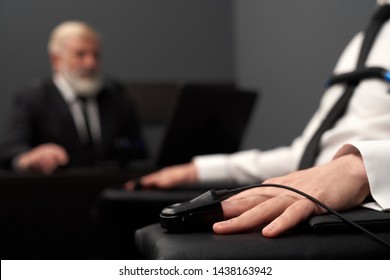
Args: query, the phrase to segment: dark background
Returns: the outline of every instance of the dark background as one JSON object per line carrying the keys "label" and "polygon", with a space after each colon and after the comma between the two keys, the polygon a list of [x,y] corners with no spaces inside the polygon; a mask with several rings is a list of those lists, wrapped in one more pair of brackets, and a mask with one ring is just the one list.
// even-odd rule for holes
{"label": "dark background", "polygon": [[[294,1],[282,0],[114,0],[107,1],[85,0],[0,0],[0,138],[12,93],[39,77],[51,75],[46,48],[48,36],[53,27],[64,20],[75,19],[88,21],[103,34],[105,71],[127,83],[234,82],[243,88],[253,89],[262,93],[261,101],[257,104],[241,148],[269,148],[290,143],[300,132],[316,108],[323,91],[323,86],[343,48],[356,32],[364,27],[375,6],[375,0],[298,0]],[[161,206],[151,206],[138,198],[144,192],[124,194],[116,189],[100,192],[108,186],[119,185],[129,177],[141,175],[124,171],[112,174],[97,170],[84,173],[59,174],[48,178],[11,175],[1,175],[1,219],[3,228],[1,242],[2,254],[8,258],[69,258],[108,257],[139,258],[130,249],[133,245],[133,229],[151,223],[143,217],[157,217]],[[149,126],[144,131],[149,143],[155,148],[163,131]],[[156,201],[168,205],[180,199],[167,193],[167,198],[157,193]],[[143,202],[138,204],[129,203],[130,199]],[[146,210],[157,212],[146,215]]]}
{"label": "dark background", "polygon": [[322,85],[332,69],[342,49],[355,33],[363,28],[375,6],[375,0],[295,0],[244,0],[186,0],[113,0],[107,1],[77,0],[0,0],[0,128],[3,124],[11,96],[15,90],[37,78],[50,74],[46,50],[47,37],[51,29],[60,22],[67,19],[81,19],[90,23],[103,33],[105,71],[128,82],[161,82],[184,81],[207,82],[233,81],[243,87],[259,90],[263,93],[262,101],[258,103],[243,144],[242,148],[268,148],[288,143],[299,134],[316,107],[323,90]]}

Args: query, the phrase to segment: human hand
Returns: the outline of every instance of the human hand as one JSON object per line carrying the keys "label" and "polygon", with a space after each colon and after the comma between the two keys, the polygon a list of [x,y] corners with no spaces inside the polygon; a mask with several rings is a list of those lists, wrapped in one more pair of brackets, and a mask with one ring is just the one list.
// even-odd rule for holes
{"label": "human hand", "polygon": [[[168,189],[176,187],[180,185],[187,184],[192,184],[197,182],[197,173],[195,165],[192,163],[186,163],[188,164],[183,164],[166,167],[158,171],[145,176],[140,179],[140,182],[143,188],[152,188],[154,187],[164,189]],[[124,184],[125,189],[129,190],[133,190],[135,187],[135,181],[130,181]]]}
{"label": "human hand", "polygon": [[[266,224],[261,233],[266,237],[274,237],[296,226],[313,214],[321,214],[327,212],[324,209],[302,196],[287,190],[268,187],[261,187],[248,190],[240,193],[222,202],[224,214],[226,221],[215,223],[213,227],[214,232],[218,234],[227,234],[257,229]],[[297,171],[285,176],[266,180],[263,184],[277,184],[286,185],[307,193],[334,209],[339,211],[349,209],[362,203],[369,193],[368,180],[360,154],[348,154],[333,160],[327,164],[300,171]]]}
{"label": "human hand", "polygon": [[23,171],[27,171],[29,170],[39,172],[46,174],[50,174],[51,173],[60,166],[67,164],[69,160],[68,154],[64,148],[56,144],[50,143],[42,144],[19,156],[16,163],[17,169]]}

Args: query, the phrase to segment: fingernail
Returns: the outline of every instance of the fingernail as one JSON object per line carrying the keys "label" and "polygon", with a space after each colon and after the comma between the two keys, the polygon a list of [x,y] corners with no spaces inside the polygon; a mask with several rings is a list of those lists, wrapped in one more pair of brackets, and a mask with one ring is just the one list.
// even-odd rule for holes
{"label": "fingernail", "polygon": [[268,232],[272,232],[275,228],[275,224],[274,223],[270,223],[270,224],[266,226],[263,230],[267,231]]}
{"label": "fingernail", "polygon": [[215,225],[219,227],[223,227],[228,225],[229,223],[230,225],[230,221],[228,220],[226,221],[217,222]]}

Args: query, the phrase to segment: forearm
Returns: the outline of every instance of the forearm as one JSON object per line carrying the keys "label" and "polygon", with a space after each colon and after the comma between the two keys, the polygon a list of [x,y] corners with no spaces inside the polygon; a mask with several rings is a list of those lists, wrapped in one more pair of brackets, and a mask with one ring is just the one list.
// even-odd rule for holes
{"label": "forearm", "polygon": [[283,175],[293,171],[295,167],[294,153],[290,147],[284,147],[267,151],[252,150],[239,152],[229,155],[216,155],[195,157],[193,161],[197,169],[198,179],[201,182],[225,182],[241,184],[257,183],[267,178]]}

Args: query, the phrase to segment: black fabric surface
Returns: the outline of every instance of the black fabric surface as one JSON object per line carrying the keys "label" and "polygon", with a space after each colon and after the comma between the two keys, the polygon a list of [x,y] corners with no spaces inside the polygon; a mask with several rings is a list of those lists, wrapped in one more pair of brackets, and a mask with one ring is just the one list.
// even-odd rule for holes
{"label": "black fabric surface", "polygon": [[[136,230],[135,239],[136,244],[145,257],[152,259],[270,259],[390,259],[390,249],[377,242],[367,235],[358,233],[342,233],[344,234],[332,233],[322,234],[301,228],[277,238],[270,239],[264,237],[258,232],[247,233],[228,235],[216,235],[211,232],[173,234],[169,233],[162,229],[158,223]],[[378,232],[377,234],[384,239],[390,240],[390,232]]]}

